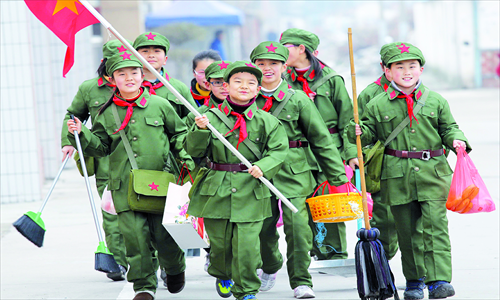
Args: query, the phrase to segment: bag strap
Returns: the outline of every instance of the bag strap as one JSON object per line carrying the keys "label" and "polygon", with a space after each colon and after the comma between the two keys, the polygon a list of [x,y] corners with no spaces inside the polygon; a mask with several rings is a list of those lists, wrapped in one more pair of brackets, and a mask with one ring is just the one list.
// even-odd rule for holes
{"label": "bag strap", "polygon": [[313,92],[316,92],[316,89],[320,86],[326,82],[331,78],[335,76],[340,76],[336,71],[332,70],[332,72],[324,76],[315,82],[310,88]]}
{"label": "bag strap", "polygon": [[[384,147],[386,147],[410,122],[410,118],[408,115],[393,131],[389,136],[384,143]],[[420,110],[425,104],[426,98],[427,98],[430,91],[428,88],[424,87],[424,93],[421,99],[417,101],[416,106],[414,109],[414,115],[417,115]]]}
{"label": "bag strap", "polygon": [[291,89],[288,89],[288,93],[284,100],[279,103],[279,104],[273,112],[272,115],[276,117],[278,117],[279,114],[286,104],[295,93],[295,90]]}
{"label": "bag strap", "polygon": [[[119,133],[123,143],[130,162],[132,167],[132,169],[138,169],[138,166],[133,154],[130,144],[128,140],[125,135],[124,130],[120,130]],[[120,129],[121,123],[116,106],[117,105],[113,103],[111,106],[112,106],[112,112],[118,129],[119,127]]]}
{"label": "bag strap", "polygon": [[[235,124],[223,113],[216,107],[209,110],[213,111],[219,118],[230,130],[234,128]],[[260,160],[262,157],[262,155],[258,148],[248,139],[246,139],[242,141],[256,157]]]}

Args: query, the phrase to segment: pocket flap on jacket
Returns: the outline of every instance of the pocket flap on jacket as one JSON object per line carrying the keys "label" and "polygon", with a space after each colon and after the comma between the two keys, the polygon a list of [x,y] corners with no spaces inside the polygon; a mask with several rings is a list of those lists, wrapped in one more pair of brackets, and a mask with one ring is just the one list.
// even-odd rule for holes
{"label": "pocket flap on jacket", "polygon": [[149,196],[159,196],[163,197],[167,195],[169,183],[171,182],[175,182],[175,178],[173,174],[164,171],[132,169],[133,187],[134,191],[138,194]]}

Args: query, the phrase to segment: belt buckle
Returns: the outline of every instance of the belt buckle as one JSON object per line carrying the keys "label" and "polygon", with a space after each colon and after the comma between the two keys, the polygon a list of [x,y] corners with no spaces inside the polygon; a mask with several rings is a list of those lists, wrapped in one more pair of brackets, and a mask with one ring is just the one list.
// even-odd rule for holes
{"label": "belt buckle", "polygon": [[431,156],[431,155],[430,151],[424,150],[423,152],[422,150],[422,155],[421,159],[425,161],[426,161],[430,160]]}

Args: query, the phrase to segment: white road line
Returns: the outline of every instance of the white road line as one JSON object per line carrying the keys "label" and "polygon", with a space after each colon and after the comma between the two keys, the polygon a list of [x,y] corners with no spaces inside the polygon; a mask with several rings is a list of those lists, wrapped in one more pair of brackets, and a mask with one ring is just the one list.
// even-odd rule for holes
{"label": "white road line", "polygon": [[122,291],[120,293],[117,298],[117,300],[125,299],[129,300],[134,298],[135,294],[134,290],[133,289],[133,283],[129,282],[127,282],[123,287]]}

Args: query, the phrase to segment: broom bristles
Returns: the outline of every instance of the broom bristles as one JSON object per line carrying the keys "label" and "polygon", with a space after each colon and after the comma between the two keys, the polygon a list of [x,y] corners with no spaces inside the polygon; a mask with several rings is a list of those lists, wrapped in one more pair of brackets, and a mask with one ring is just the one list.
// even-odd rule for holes
{"label": "broom bristles", "polygon": [[38,247],[42,247],[44,239],[45,229],[43,228],[27,215],[25,214],[12,224],[21,234]]}
{"label": "broom bristles", "polygon": [[113,256],[113,255],[105,253],[95,253],[95,270],[96,270],[107,273],[117,273],[121,272],[121,271]]}

